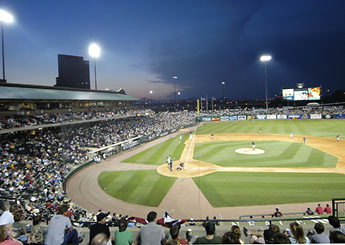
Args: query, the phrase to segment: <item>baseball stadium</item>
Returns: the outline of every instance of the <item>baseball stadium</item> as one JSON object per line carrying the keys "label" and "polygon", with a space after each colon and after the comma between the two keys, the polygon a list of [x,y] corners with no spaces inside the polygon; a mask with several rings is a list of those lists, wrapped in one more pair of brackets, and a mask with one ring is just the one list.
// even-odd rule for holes
{"label": "baseball stadium", "polygon": [[184,1],[165,3],[158,1],[60,1],[2,1],[0,8],[1,39],[0,118],[0,245],[79,245],[163,245],[212,244],[345,243],[345,165],[344,14],[344,1],[222,1]]}

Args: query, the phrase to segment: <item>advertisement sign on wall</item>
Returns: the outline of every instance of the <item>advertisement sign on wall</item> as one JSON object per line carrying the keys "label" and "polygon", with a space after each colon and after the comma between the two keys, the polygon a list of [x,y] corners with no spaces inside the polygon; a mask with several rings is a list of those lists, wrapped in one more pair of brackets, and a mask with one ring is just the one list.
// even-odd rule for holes
{"label": "advertisement sign on wall", "polygon": [[238,120],[246,120],[246,116],[238,116]]}
{"label": "advertisement sign on wall", "polygon": [[345,114],[334,114],[334,118],[339,119],[345,119]]}
{"label": "advertisement sign on wall", "polygon": [[220,120],[223,121],[228,121],[229,119],[229,117],[227,116],[221,116]]}
{"label": "advertisement sign on wall", "polygon": [[211,121],[211,118],[207,117],[203,117],[203,121],[207,122]]}
{"label": "advertisement sign on wall", "polygon": [[212,121],[220,121],[220,117],[212,117]]}
{"label": "advertisement sign on wall", "polygon": [[233,120],[238,120],[237,116],[230,116],[230,118],[228,119]]}
{"label": "advertisement sign on wall", "polygon": [[293,115],[288,115],[288,118],[291,119],[299,119],[303,116],[301,115],[296,115],[298,114],[295,115],[291,114]]}
{"label": "advertisement sign on wall", "polygon": [[277,119],[277,116],[275,115],[267,115],[267,119],[273,120]]}
{"label": "advertisement sign on wall", "polygon": [[322,119],[322,115],[320,114],[310,114],[310,119]]}
{"label": "advertisement sign on wall", "polygon": [[287,119],[287,115],[277,115],[277,119]]}
{"label": "advertisement sign on wall", "polygon": [[266,119],[266,115],[257,115],[257,117],[256,115],[257,119],[262,120]]}

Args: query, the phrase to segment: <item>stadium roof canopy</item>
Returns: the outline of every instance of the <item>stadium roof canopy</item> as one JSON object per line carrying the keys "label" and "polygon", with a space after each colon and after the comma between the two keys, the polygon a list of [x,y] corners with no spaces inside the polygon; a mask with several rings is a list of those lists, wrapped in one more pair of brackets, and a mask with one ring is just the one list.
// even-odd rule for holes
{"label": "stadium roof canopy", "polygon": [[89,101],[135,101],[139,100],[120,92],[88,90],[86,89],[60,88],[45,86],[24,85],[20,84],[13,84],[5,83],[0,85],[0,100],[48,100]]}

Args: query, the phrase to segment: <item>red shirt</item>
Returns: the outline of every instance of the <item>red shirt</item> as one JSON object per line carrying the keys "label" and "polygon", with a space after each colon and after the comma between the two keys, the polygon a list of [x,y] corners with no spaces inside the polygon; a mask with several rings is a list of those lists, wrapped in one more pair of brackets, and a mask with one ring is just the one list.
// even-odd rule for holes
{"label": "red shirt", "polygon": [[320,206],[319,206],[314,210],[319,214],[323,214],[324,212],[323,208]]}
{"label": "red shirt", "polygon": [[324,210],[327,214],[331,214],[332,212],[331,211],[331,207],[325,207]]}

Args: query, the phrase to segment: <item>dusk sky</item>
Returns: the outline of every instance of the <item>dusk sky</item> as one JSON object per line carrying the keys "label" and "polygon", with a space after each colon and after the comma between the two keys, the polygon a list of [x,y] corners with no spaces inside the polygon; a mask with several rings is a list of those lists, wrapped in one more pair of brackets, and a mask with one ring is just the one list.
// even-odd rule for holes
{"label": "dusk sky", "polygon": [[221,97],[223,92],[221,82],[224,81],[224,95],[230,99],[247,98],[265,98],[264,64],[259,61],[260,55],[268,53],[274,58],[268,63],[268,79],[269,97],[280,94],[281,88],[294,88],[297,82],[302,82],[307,86],[322,86],[324,91],[328,90],[345,89],[345,0],[170,0],[51,0],[1,0],[0,7],[14,14],[15,23],[4,25],[5,37],[5,50],[6,78],[9,83],[19,83],[54,86],[58,75],[57,54],[64,54],[81,56],[90,61],[91,83],[94,89],[93,63],[88,55],[88,46],[92,41],[101,45],[102,53],[97,62],[98,89],[116,89],[123,88],[127,94],[139,98],[150,96],[148,91],[152,90],[154,99],[174,99],[174,81],[173,76],[177,76],[176,85],[182,99],[193,97]]}

